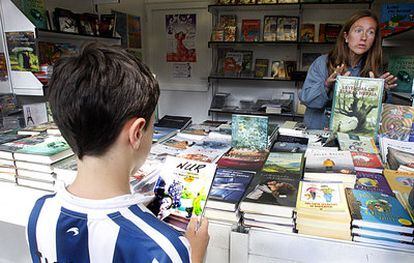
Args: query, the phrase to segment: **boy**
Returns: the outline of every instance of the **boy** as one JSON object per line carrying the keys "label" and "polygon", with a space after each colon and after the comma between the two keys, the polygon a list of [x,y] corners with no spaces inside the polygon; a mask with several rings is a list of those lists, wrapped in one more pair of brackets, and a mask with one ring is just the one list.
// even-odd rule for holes
{"label": "boy", "polygon": [[53,74],[49,84],[49,99],[54,119],[62,134],[78,158],[78,174],[72,185],[58,189],[57,193],[40,198],[36,203],[30,216],[27,231],[30,251],[33,262],[188,262],[202,262],[208,242],[208,220],[202,220],[200,226],[196,229],[197,221],[192,219],[184,237],[151,214],[141,203],[147,201],[143,196],[130,193],[129,182],[129,175],[143,164],[151,147],[155,107],[159,96],[159,85],[147,67],[133,56],[122,50],[93,43],[86,46],[79,56],[62,59],[55,64]]}

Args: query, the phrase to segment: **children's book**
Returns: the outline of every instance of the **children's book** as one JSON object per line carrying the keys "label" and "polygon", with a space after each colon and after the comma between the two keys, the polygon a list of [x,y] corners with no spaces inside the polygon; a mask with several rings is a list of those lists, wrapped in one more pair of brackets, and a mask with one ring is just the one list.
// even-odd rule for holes
{"label": "children's book", "polygon": [[28,31],[24,31],[20,32],[5,32],[6,37],[8,52],[11,66],[11,70],[20,71],[28,71],[39,72],[39,65],[38,58],[36,54],[36,47],[34,35],[34,32]]}
{"label": "children's book", "polygon": [[300,38],[301,42],[315,42],[315,24],[312,24],[306,23],[301,25]]}
{"label": "children's book", "polygon": [[343,132],[338,132],[337,135],[339,145],[341,150],[344,151],[359,152],[372,153],[376,154],[379,152],[377,146],[376,148],[375,142],[373,138],[351,134],[341,133]]}
{"label": "children's book", "polygon": [[321,151],[319,152],[315,152],[307,157],[306,160],[305,173],[326,173],[331,174],[329,173],[346,174],[355,174],[354,166],[351,154],[349,151]]}
{"label": "children's book", "polygon": [[[405,55],[405,56],[392,55],[389,59],[388,70],[390,73],[397,77],[397,87],[394,88],[393,91],[398,92],[402,92],[412,94],[413,92],[414,65],[414,56],[409,56]],[[414,13],[414,8],[413,9],[413,15]],[[414,7],[414,3],[413,6]]]}
{"label": "children's book", "polygon": [[277,19],[277,41],[297,41],[298,39],[298,17],[278,16]]}
{"label": "children's book", "polygon": [[159,179],[155,188],[155,192],[156,198],[149,207],[152,212],[159,218],[165,221],[180,230],[185,230],[192,216],[202,216],[205,205],[213,180],[216,168],[215,164],[201,162],[168,156],[161,170]]}
{"label": "children's book", "polygon": [[266,150],[262,151],[248,149],[242,148],[233,148],[219,159],[217,163],[218,167],[225,168],[239,169],[244,170],[255,171],[261,169],[267,157],[268,153]]}
{"label": "children's book", "polygon": [[267,77],[268,75],[269,64],[269,60],[267,59],[256,59],[255,62],[255,66],[254,73],[256,78],[260,78]]}
{"label": "children's book", "polygon": [[379,173],[381,174],[383,170],[383,165],[380,158],[378,154],[373,153],[359,152],[351,152],[355,169],[356,171],[367,172],[375,173]]}
{"label": "children's book", "polygon": [[224,62],[223,69],[224,74],[236,75],[241,73],[243,64],[243,53],[239,52],[227,52],[225,58]]}
{"label": "children's book", "polygon": [[256,172],[238,170],[226,169],[218,168],[215,175],[207,204],[207,207],[212,208],[226,210],[231,211],[235,211],[245,192]]}
{"label": "children's book", "polygon": [[346,189],[346,194],[352,219],[352,226],[367,227],[375,229],[382,229],[390,231],[412,234],[414,233],[414,225],[409,215],[400,203],[395,197],[377,192],[368,191],[353,189]]}
{"label": "children's book", "polygon": [[361,172],[357,172],[357,177],[355,185],[355,189],[359,190],[372,191],[382,193],[389,195],[394,195],[386,179],[382,174],[374,173]]}
{"label": "children's book", "polygon": [[263,41],[276,41],[277,39],[277,16],[264,16],[263,36]]}
{"label": "children's book", "polygon": [[380,23],[381,35],[383,37],[399,32],[406,30],[414,26],[414,22],[412,18],[414,13],[414,3],[403,2],[399,3],[386,3],[382,4],[381,9]]}
{"label": "children's book", "polygon": [[242,21],[241,40],[241,41],[250,42],[260,41],[260,26],[261,20],[257,19],[243,19]]}
{"label": "children's book", "polygon": [[268,117],[264,116],[237,115],[236,115],[232,115],[232,146],[236,148],[244,148],[256,150],[263,150],[267,148],[268,144]]}
{"label": "children's book", "polygon": [[381,123],[379,134],[383,137],[396,140],[403,141],[409,141],[409,138],[412,131],[413,120],[414,116],[414,107],[408,106],[388,104],[383,104]]}
{"label": "children's book", "polygon": [[384,80],[380,79],[354,77],[338,76],[336,81],[330,121],[330,129],[334,132],[342,132],[371,137],[376,138],[378,131],[378,126],[380,118]]}

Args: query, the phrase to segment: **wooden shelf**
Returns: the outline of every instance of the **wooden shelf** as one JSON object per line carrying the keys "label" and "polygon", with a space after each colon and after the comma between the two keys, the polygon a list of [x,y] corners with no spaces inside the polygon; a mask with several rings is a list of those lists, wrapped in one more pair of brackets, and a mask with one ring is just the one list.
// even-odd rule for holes
{"label": "wooden shelf", "polygon": [[257,111],[250,111],[241,109],[237,109],[231,110],[210,108],[209,111],[209,113],[228,114],[237,114],[250,115],[269,116],[285,117],[298,118],[303,118],[303,115],[291,113],[279,113],[281,114],[273,113],[269,113]]}

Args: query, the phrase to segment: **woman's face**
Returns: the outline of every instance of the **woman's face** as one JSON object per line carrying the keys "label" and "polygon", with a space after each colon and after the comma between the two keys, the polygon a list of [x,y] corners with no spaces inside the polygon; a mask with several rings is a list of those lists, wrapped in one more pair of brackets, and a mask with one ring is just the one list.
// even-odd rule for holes
{"label": "woman's face", "polygon": [[357,20],[351,27],[348,33],[345,33],[345,40],[350,50],[356,55],[361,55],[367,52],[372,46],[375,40],[377,24],[373,18],[369,17],[364,17]]}

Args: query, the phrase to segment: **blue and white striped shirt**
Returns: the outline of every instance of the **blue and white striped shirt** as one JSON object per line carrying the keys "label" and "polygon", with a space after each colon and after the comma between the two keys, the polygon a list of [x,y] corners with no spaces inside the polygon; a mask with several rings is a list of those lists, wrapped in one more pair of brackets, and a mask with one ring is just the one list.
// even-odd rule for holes
{"label": "blue and white striped shirt", "polygon": [[76,263],[87,262],[190,262],[190,246],[188,240],[175,230],[156,218],[142,203],[149,200],[141,195],[126,195],[104,200],[92,200],[79,198],[69,193],[63,186],[56,194],[47,195],[39,199],[35,204],[30,216],[27,228],[27,236],[31,255],[33,262],[72,262]]}

